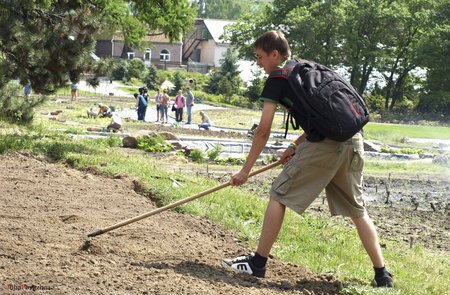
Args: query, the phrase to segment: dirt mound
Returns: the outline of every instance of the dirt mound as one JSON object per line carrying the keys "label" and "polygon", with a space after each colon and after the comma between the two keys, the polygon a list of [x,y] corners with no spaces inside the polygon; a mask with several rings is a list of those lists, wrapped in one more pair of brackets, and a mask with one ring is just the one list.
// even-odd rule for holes
{"label": "dirt mound", "polygon": [[243,274],[232,272],[221,267],[220,262],[222,258],[248,253],[246,246],[235,242],[233,233],[225,230],[207,219],[167,211],[94,238],[89,248],[82,249],[88,233],[153,210],[156,206],[147,199],[135,192],[132,180],[125,178],[109,179],[85,172],[69,169],[21,154],[0,155],[0,203],[2,207],[0,214],[0,225],[3,233],[0,237],[0,275],[4,290],[37,290],[50,291],[54,294],[258,294],[338,294],[340,283],[333,275],[316,274],[295,265],[282,263],[276,259],[269,259],[270,268],[265,279],[259,279]]}

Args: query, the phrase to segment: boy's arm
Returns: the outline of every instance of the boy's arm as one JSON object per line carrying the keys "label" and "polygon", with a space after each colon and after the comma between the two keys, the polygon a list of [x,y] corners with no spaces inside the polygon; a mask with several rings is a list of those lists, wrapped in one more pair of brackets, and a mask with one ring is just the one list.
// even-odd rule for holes
{"label": "boy's arm", "polygon": [[265,101],[263,107],[262,116],[261,114],[260,122],[254,134],[252,145],[249,153],[243,167],[239,172],[232,176],[231,181],[230,181],[232,185],[239,185],[244,184],[247,180],[253,166],[261,153],[265,147],[267,142],[270,135],[271,129],[272,124],[277,105],[272,102]]}

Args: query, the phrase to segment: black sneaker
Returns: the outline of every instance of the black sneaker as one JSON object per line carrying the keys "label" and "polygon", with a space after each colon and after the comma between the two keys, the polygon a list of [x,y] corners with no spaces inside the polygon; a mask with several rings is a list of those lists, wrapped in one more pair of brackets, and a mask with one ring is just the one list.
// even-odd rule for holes
{"label": "black sneaker", "polygon": [[372,286],[377,287],[388,287],[392,288],[393,286],[393,277],[388,271],[384,276],[380,277],[375,277],[372,282]]}
{"label": "black sneaker", "polygon": [[258,268],[253,264],[252,259],[254,255],[255,254],[250,254],[246,256],[242,256],[232,259],[226,259],[222,260],[222,266],[231,268],[238,271],[245,272],[252,275],[258,277],[263,278],[265,277],[266,267],[260,268]]}

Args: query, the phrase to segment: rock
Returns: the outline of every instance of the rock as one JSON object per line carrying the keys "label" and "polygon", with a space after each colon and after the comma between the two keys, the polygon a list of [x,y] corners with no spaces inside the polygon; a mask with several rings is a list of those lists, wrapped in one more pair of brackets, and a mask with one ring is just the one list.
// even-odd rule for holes
{"label": "rock", "polygon": [[364,143],[364,149],[365,151],[374,152],[381,152],[381,146],[378,144],[374,143],[370,141],[365,140]]}
{"label": "rock", "polygon": [[102,128],[98,127],[89,127],[88,126],[87,131],[100,132],[102,131]]}
{"label": "rock", "polygon": [[135,137],[131,136],[127,136],[122,139],[122,141],[123,147],[130,148],[137,148],[138,144],[137,139]]}

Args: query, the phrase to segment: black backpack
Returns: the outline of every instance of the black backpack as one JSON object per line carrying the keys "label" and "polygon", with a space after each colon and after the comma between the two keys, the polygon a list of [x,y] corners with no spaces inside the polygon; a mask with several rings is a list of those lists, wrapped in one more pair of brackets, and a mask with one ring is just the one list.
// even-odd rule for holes
{"label": "black backpack", "polygon": [[286,127],[285,136],[286,137],[289,125],[289,117],[294,130],[299,129],[299,123],[296,115],[303,109],[307,111],[309,124],[325,137],[337,141],[345,141],[361,130],[363,126],[369,122],[369,110],[364,100],[350,83],[329,68],[319,64],[305,60],[298,60],[294,66],[289,66],[276,70],[270,74],[268,78],[281,77],[288,79],[295,96],[289,98],[293,100],[293,109],[289,111]]}

